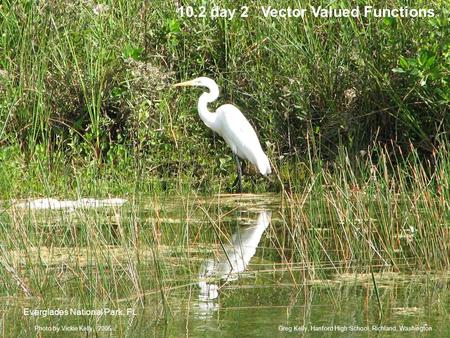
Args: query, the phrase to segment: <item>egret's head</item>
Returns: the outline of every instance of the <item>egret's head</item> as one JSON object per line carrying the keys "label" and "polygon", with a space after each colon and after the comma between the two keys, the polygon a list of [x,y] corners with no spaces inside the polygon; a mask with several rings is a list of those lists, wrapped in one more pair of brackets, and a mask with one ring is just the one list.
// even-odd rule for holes
{"label": "egret's head", "polygon": [[184,82],[179,83],[174,85],[174,87],[189,86],[198,86],[210,88],[217,85],[216,84],[215,81],[207,77],[199,77],[192,80]]}

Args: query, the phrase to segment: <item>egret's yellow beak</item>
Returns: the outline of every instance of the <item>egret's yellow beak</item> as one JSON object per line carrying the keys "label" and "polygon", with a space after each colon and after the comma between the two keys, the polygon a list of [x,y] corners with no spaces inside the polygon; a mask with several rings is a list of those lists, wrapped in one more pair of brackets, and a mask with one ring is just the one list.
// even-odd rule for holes
{"label": "egret's yellow beak", "polygon": [[173,85],[173,87],[189,86],[193,86],[194,84],[192,80],[190,81],[189,81],[178,83]]}

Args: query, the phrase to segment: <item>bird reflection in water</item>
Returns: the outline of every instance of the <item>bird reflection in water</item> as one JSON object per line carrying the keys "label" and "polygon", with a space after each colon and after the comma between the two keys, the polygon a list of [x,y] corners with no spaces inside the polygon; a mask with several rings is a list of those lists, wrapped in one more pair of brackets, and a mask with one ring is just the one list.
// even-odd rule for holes
{"label": "bird reflection in water", "polygon": [[218,309],[218,304],[214,301],[219,295],[219,287],[218,283],[221,281],[232,281],[238,279],[241,272],[245,271],[248,264],[251,259],[255,254],[263,233],[270,223],[271,217],[271,212],[265,210],[260,212],[258,217],[253,225],[243,227],[237,230],[232,236],[230,243],[223,246],[224,252],[216,259],[211,258],[204,261],[200,269],[198,286],[200,287],[199,298],[199,315],[205,315]]}

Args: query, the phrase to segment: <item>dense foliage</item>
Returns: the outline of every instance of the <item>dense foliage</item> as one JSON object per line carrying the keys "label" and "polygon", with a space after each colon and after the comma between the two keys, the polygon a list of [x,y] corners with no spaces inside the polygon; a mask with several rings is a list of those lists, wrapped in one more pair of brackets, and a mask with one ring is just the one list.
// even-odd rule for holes
{"label": "dense foliage", "polygon": [[[177,81],[205,75],[216,79],[223,91],[220,103],[231,102],[239,106],[257,130],[263,145],[282,177],[303,176],[312,161],[334,162],[342,146],[350,157],[366,153],[378,145],[403,157],[414,148],[422,160],[430,159],[442,143],[448,142],[450,126],[450,30],[449,5],[442,1],[321,1],[323,6],[346,8],[370,4],[380,8],[387,7],[434,8],[435,18],[315,18],[311,15],[300,18],[265,18],[259,6],[294,7],[291,1],[217,1],[218,6],[240,10],[243,5],[250,5],[248,18],[218,19],[181,16],[176,6],[192,5],[197,11],[202,1],[134,1],[112,0],[99,4],[92,1],[6,1],[0,6],[0,151],[2,190],[16,192],[7,182],[19,178],[25,170],[31,179],[55,172],[70,177],[79,173],[93,175],[115,175],[119,172],[130,177],[169,179],[177,176],[194,177],[198,186],[218,175],[233,181],[234,164],[228,147],[200,122],[196,112],[198,90],[176,91],[169,86]],[[312,1],[298,1],[297,7],[307,8]],[[298,166],[299,162],[309,162],[307,166]]]}

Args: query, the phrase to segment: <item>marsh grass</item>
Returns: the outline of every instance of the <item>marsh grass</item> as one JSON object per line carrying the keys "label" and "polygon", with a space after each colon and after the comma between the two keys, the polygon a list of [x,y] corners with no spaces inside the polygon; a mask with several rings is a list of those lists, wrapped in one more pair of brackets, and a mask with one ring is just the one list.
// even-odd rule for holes
{"label": "marsh grass", "polygon": [[[387,148],[379,147],[351,160],[346,152],[341,153],[340,159],[328,168],[320,168],[305,187],[305,194],[293,195],[294,204],[303,205],[291,217],[303,226],[292,229],[292,242],[301,243],[308,236],[318,242],[328,241],[340,262],[346,262],[349,267],[362,262],[385,265],[399,266],[414,270],[418,265],[425,269],[431,264],[445,269],[449,262],[448,257],[449,247],[446,243],[449,235],[448,220],[449,214],[448,195],[449,191],[448,172],[449,166],[447,149],[443,147],[433,155],[433,162],[421,163],[416,152],[413,148],[408,156],[398,160],[403,164],[394,168]],[[317,217],[316,222],[326,225],[318,227],[310,222]],[[410,263],[411,254],[421,259]],[[310,250],[315,253],[320,252],[327,255],[327,250]],[[372,162],[375,155],[379,157],[376,164]],[[328,257],[331,263],[333,258]]]}
{"label": "marsh grass", "polygon": [[[275,289],[284,285],[297,288],[324,283],[339,283],[347,276],[375,277],[381,303],[386,295],[384,285],[387,272],[393,281],[415,275],[444,273],[443,281],[448,280],[449,256],[450,182],[448,68],[448,6],[442,1],[430,1],[440,15],[431,20],[278,20],[254,16],[246,20],[189,20],[176,17],[174,2],[109,1],[102,8],[90,1],[41,2],[37,4],[20,1],[1,4],[0,75],[0,248],[0,295],[31,304],[48,304],[52,300],[89,307],[110,303],[136,307],[152,303],[152,325],[159,325],[179,313],[172,295],[181,290],[194,294],[202,261],[218,257],[238,226],[250,222],[261,209],[272,210],[272,221],[249,268],[253,284],[247,278],[220,286],[230,300],[234,289],[245,292],[256,285]],[[221,102],[237,103],[255,127],[274,168],[270,180],[254,175],[250,168],[243,188],[256,194],[232,195],[226,193],[234,177],[234,162],[226,145],[202,125],[194,109],[198,93],[176,92],[168,88],[173,81],[204,75],[214,77],[223,89]],[[64,211],[18,209],[15,201],[42,196],[76,199],[86,197],[122,197],[129,200],[123,208]],[[342,295],[330,287],[331,297],[337,304]],[[289,3],[277,1],[279,7]]]}
{"label": "marsh grass", "polygon": [[[285,191],[281,194],[218,195],[209,197],[193,192],[175,196],[156,193],[152,196],[136,196],[122,207],[91,210],[60,211],[20,209],[14,204],[3,204],[0,219],[1,230],[0,291],[3,296],[23,300],[23,306],[35,307],[50,306],[56,301],[66,306],[89,308],[124,306],[151,313],[151,320],[143,323],[139,316],[133,321],[122,319],[113,321],[116,328],[138,327],[159,330],[171,327],[167,324],[178,320],[183,308],[189,306],[197,296],[200,267],[206,259],[218,259],[238,228],[252,223],[259,211],[268,209],[273,211],[272,222],[266,231],[250,264],[235,282],[219,282],[223,303],[228,304],[227,311],[233,311],[236,291],[244,298],[251,293],[264,294],[275,303],[268,305],[274,311],[277,295],[287,288],[298,291],[291,294],[293,305],[301,291],[320,287],[338,307],[343,297],[336,285],[350,283],[366,285],[369,301],[379,307],[377,318],[415,310],[401,305],[394,311],[386,302],[393,302],[391,289],[406,280],[411,284],[411,276],[435,278],[445,284],[449,265],[448,208],[441,205],[440,194],[448,194],[448,163],[440,163],[441,155],[436,154],[438,174],[430,176],[424,166],[416,166],[413,172],[398,172],[405,176],[395,178],[387,176],[385,172],[373,170],[364,182],[350,169],[344,152],[341,162],[336,162],[333,167],[316,174],[321,176],[307,182],[303,195]],[[265,312],[264,300],[258,307],[238,301],[241,312],[252,309]],[[99,319],[91,316],[81,323],[113,323],[107,318]],[[419,186],[412,187],[407,177],[421,177]],[[440,181],[439,189],[431,189],[434,180]],[[364,157],[360,168],[371,161]],[[432,307],[437,314],[444,309]],[[376,283],[371,283],[371,273]],[[296,312],[296,304],[290,310]],[[431,297],[440,297],[438,292]]]}
{"label": "marsh grass", "polygon": [[[409,6],[426,6],[435,9],[436,18],[413,20],[368,18],[355,20],[306,18],[296,19],[265,18],[259,14],[261,4],[276,7],[294,6],[288,1],[251,3],[249,18],[233,20],[189,18],[177,16],[175,2],[149,2],[109,1],[99,4],[89,1],[68,1],[34,4],[18,1],[2,4],[0,55],[0,160],[7,164],[0,174],[12,180],[0,180],[0,192],[5,199],[65,191],[71,177],[87,176],[87,182],[99,179],[96,185],[122,178],[117,186],[131,187],[131,181],[144,182],[139,189],[152,185],[166,191],[178,191],[184,184],[206,193],[217,193],[221,186],[228,186],[233,180],[234,162],[226,144],[202,125],[195,111],[196,91],[184,92],[171,90],[168,86],[178,80],[206,74],[216,79],[223,90],[220,103],[232,102],[239,106],[256,128],[264,148],[277,167],[282,182],[307,178],[306,168],[297,164],[305,162],[316,169],[317,161],[334,161],[343,146],[351,158],[374,143],[390,145],[389,157],[407,156],[412,142],[420,161],[430,160],[441,144],[448,142],[448,93],[449,31],[448,6],[442,1],[412,1]],[[279,185],[255,178],[258,184],[244,183],[247,191],[279,191]],[[378,6],[399,7],[403,1],[367,1]],[[241,8],[242,2],[218,1],[222,7]],[[354,7],[355,1],[326,4],[332,7]],[[295,5],[308,8],[314,2],[305,1]],[[29,186],[22,184],[24,172]]]}
{"label": "marsh grass", "polygon": [[[107,294],[111,297],[123,297],[124,290],[118,291],[120,284],[126,285],[128,296],[144,295],[146,291],[169,289],[186,277],[194,282],[199,262],[206,253],[218,254],[223,244],[229,242],[234,226],[241,226],[259,210],[270,209],[277,211],[261,247],[267,249],[261,259],[291,264],[313,279],[354,271],[367,273],[388,268],[397,272],[444,271],[449,267],[448,221],[449,217],[448,196],[449,192],[447,150],[443,148],[433,156],[433,163],[422,164],[412,148],[409,157],[400,159],[409,172],[398,167],[394,172],[385,147],[375,147],[352,161],[344,150],[336,162],[313,173],[304,186],[303,194],[286,190],[280,195],[218,195],[209,199],[194,192],[176,197],[155,194],[150,198],[130,200],[123,208],[86,211],[45,211],[18,209],[14,203],[3,205],[2,216],[2,267],[5,272],[5,292],[23,292],[27,295],[37,295],[47,288],[62,293],[72,282],[79,285],[72,291],[84,293],[87,288],[97,294]],[[301,283],[298,279],[290,272],[294,283]],[[376,165],[372,162],[375,155],[379,157]]]}

